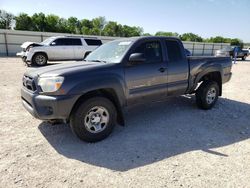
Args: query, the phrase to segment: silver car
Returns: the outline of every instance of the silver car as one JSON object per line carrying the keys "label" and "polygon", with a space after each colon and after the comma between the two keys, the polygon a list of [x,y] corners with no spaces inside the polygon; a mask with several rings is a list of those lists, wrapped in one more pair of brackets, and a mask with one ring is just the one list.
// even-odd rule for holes
{"label": "silver car", "polygon": [[22,51],[16,54],[16,55],[21,57],[26,64],[30,65],[32,64],[40,66],[46,65],[48,60],[51,61],[74,60],[81,60],[85,58],[88,54],[101,45],[102,45],[102,41],[100,39],[94,38],[77,37],[69,36],[58,36],[54,37],[51,37],[47,39],[40,43],[30,42],[26,42],[21,45]]}

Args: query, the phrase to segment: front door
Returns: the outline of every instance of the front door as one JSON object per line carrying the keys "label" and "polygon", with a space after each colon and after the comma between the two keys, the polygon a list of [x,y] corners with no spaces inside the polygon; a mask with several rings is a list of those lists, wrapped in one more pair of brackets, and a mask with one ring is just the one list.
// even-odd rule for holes
{"label": "front door", "polygon": [[59,38],[52,42],[48,48],[50,48],[47,51],[49,58],[49,59],[54,60],[70,60],[75,58],[74,53],[74,49],[73,51],[71,39],[65,38]]}
{"label": "front door", "polygon": [[133,63],[125,68],[125,76],[127,87],[128,105],[147,102],[156,101],[161,100],[167,97],[167,72],[166,68],[167,64],[163,60],[162,49],[160,41],[147,41],[149,42],[144,42],[138,45],[132,53],[144,53],[145,61],[138,63]]}
{"label": "front door", "polygon": [[84,58],[85,50],[83,46],[82,42],[80,38],[73,38],[71,39],[72,43],[72,48],[74,52],[74,59],[79,60],[77,59],[82,59]]}

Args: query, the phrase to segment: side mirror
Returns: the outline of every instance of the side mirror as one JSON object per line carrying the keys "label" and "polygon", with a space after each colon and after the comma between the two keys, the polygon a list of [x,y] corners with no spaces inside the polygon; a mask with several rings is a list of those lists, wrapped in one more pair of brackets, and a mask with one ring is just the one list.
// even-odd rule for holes
{"label": "side mirror", "polygon": [[57,44],[54,42],[53,42],[49,45],[54,46]]}
{"label": "side mirror", "polygon": [[134,53],[132,54],[131,54],[129,58],[129,62],[134,63],[138,63],[147,61],[146,60],[146,58],[145,58],[143,53]]}

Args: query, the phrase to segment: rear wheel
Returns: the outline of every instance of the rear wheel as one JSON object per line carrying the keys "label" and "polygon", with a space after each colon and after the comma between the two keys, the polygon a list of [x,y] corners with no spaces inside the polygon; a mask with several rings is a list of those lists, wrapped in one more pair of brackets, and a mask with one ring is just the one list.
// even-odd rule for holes
{"label": "rear wheel", "polygon": [[115,125],[116,119],[116,113],[117,115],[116,109],[114,105],[111,101],[106,98],[102,97],[94,97],[79,103],[75,109],[74,109],[70,118],[70,125],[72,130],[81,140],[89,142],[96,142],[102,140],[110,135]]}
{"label": "rear wheel", "polygon": [[219,87],[217,82],[211,81],[204,81],[200,86],[196,92],[196,102],[198,107],[202,109],[211,109],[215,104],[218,98],[219,92]]}
{"label": "rear wheel", "polygon": [[32,62],[34,65],[41,66],[45,66],[47,63],[47,58],[46,54],[42,53],[37,53],[33,56],[32,61]]}

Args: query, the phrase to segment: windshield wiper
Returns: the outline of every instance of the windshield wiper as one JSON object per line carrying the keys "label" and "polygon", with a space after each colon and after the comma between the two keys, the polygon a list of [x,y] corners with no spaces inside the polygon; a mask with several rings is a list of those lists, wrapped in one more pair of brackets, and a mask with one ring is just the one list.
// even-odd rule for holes
{"label": "windshield wiper", "polygon": [[87,60],[85,61],[95,62],[99,62],[108,63],[106,61],[102,60]]}

